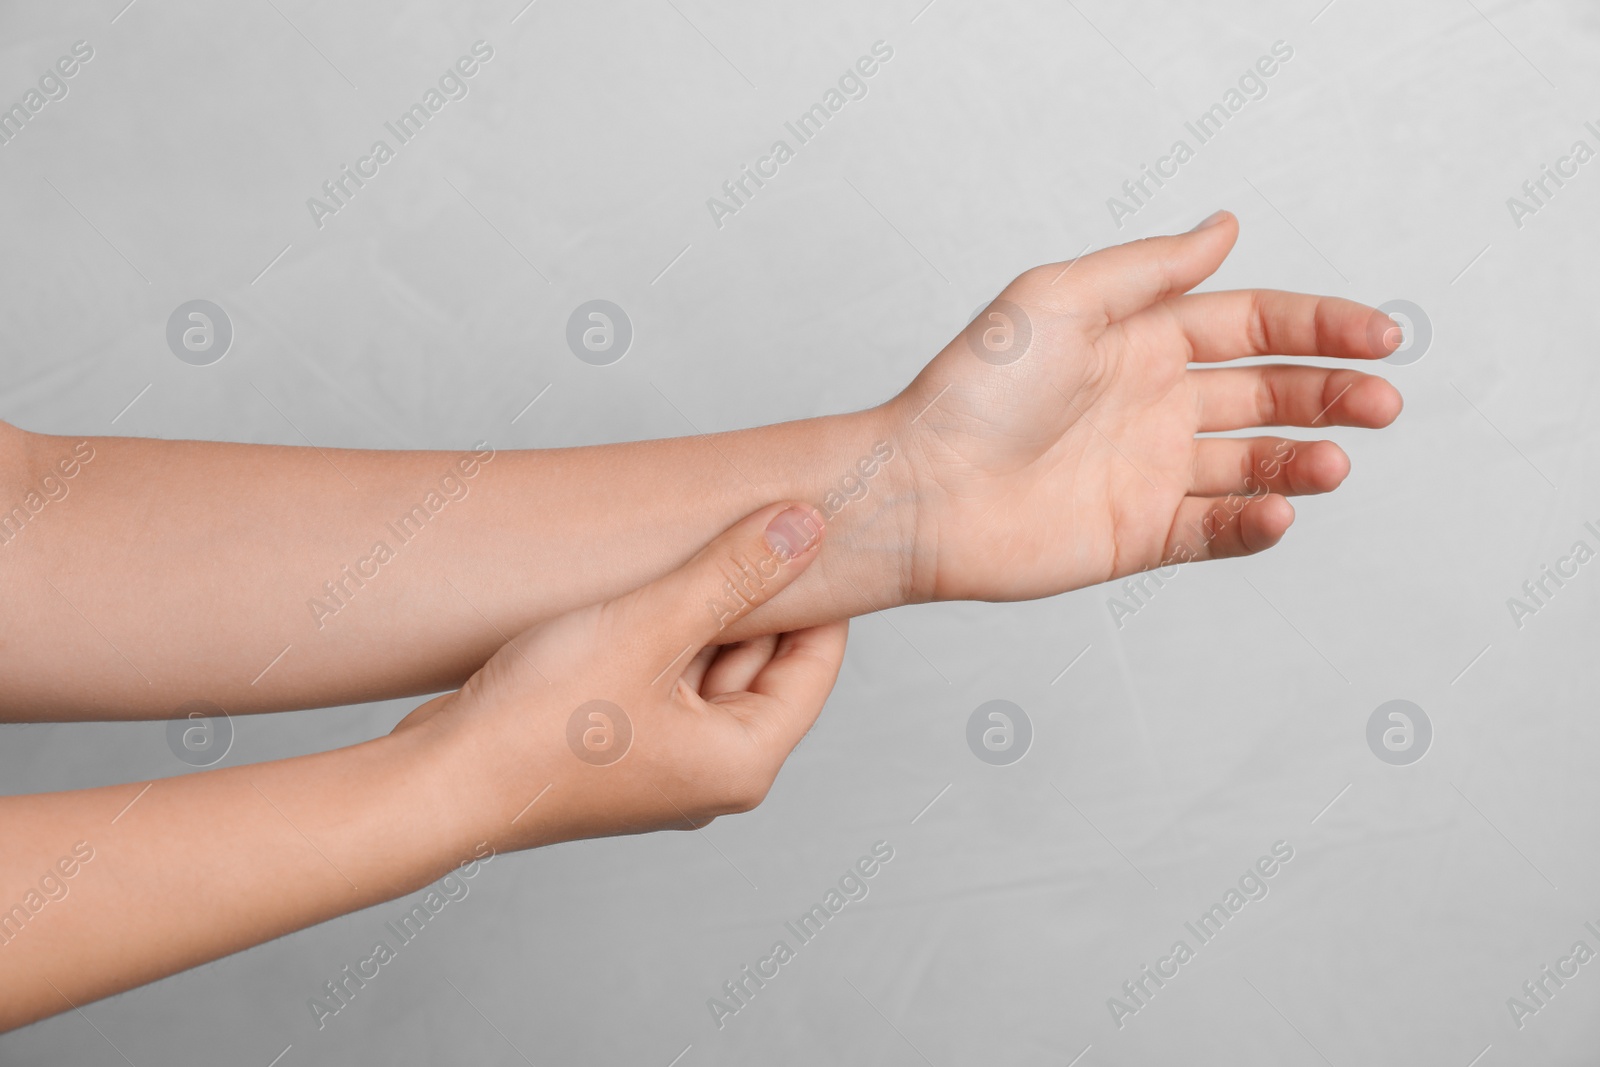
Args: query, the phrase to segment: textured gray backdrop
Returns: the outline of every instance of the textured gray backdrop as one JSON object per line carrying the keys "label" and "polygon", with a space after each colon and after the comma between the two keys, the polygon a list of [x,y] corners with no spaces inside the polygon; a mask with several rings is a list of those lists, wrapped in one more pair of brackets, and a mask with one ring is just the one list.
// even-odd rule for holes
{"label": "textured gray backdrop", "polygon": [[[695,833],[591,842],[496,859],[348,1006],[319,1030],[307,1002],[410,904],[374,908],[0,1038],[4,1064],[853,1064],[1582,1064],[1600,1052],[1600,963],[1561,963],[1600,921],[1595,631],[1600,565],[1584,566],[1534,613],[1515,620],[1507,601],[1582,540],[1597,548],[1594,267],[1600,164],[1571,158],[1575,141],[1600,149],[1600,15],[1579,0],[1228,0],[1218,4],[933,0],[740,4],[693,0],[355,3],[98,0],[0,7],[0,106],[18,102],[80,40],[94,53],[0,150],[0,416],[34,430],[373,447],[545,447],[730,428],[865,406],[894,392],[1018,270],[1094,247],[1189,226],[1219,206],[1242,218],[1240,247],[1212,285],[1301,288],[1423,308],[1434,337],[1420,362],[1382,368],[1406,395],[1406,413],[1386,434],[1335,430],[1355,469],[1337,497],[1300,502],[1297,527],[1267,558],[1186,568],[1118,628],[1103,588],[1030,604],[926,606],[858,620],[838,692],[760,810]],[[159,723],[0,727],[0,788],[21,793],[183,773]],[[719,228],[705,203],[881,40],[894,54],[813,140]],[[228,764],[319,750],[384,732],[414,701],[240,719]],[[707,1005],[880,840],[895,857],[721,1029]],[[493,57],[337,211],[315,220],[307,203],[480,40]],[[626,359],[600,368],[576,359],[565,342],[568,314],[592,298],[622,306],[636,331]],[[220,304],[235,330],[226,358],[202,368],[175,359],[164,338],[169,315],[193,298]],[[1033,725],[1026,759],[995,767],[968,748],[968,718],[988,700],[1012,700]],[[1368,718],[1390,699],[1413,700],[1433,728],[1425,759],[1397,767],[1368,745]],[[1186,129],[1281,40],[1293,52],[1205,145]],[[1284,862],[1209,944],[1186,929],[1280,841]],[[1119,227],[1107,200],[1182,139],[1196,152]],[[1123,990],[1183,939],[1195,951],[1142,1005]],[[1538,1006],[1521,989],[1547,966],[1577,971]],[[1569,175],[1533,200],[1521,188],[1549,166]]]}

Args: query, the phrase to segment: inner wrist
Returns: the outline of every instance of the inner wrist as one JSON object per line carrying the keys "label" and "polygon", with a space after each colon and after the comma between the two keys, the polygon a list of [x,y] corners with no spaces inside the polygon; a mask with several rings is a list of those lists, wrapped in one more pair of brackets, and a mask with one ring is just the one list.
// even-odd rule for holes
{"label": "inner wrist", "polygon": [[929,502],[934,499],[926,472],[928,460],[925,440],[930,427],[915,406],[904,402],[904,396],[898,396],[874,410],[878,435],[893,442],[895,453],[894,466],[888,488],[892,496],[893,524],[897,530],[901,565],[899,575],[898,602],[905,604],[925,603],[935,599],[935,562],[937,539]]}
{"label": "inner wrist", "polygon": [[918,493],[906,426],[892,407],[884,406],[822,420],[817,461],[806,464],[811,472],[804,496],[820,509],[836,548],[818,561],[828,572],[840,575],[847,600],[866,600],[870,611],[917,601],[916,560]]}

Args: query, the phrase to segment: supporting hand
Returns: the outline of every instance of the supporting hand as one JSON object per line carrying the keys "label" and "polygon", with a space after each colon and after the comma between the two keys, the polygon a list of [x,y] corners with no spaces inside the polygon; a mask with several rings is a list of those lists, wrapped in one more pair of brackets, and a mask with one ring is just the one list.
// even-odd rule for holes
{"label": "supporting hand", "polygon": [[684,565],[634,592],[531,628],[508,643],[458,691],[427,703],[402,721],[395,733],[431,732],[429,744],[457,766],[472,796],[462,799],[481,814],[476,832],[502,850],[579,838],[703,826],[719,815],[750,810],[764,798],[785,759],[815,720],[838,675],[848,627],[844,621],[722,646],[714,644],[728,627],[788,586],[818,555],[823,525],[808,507],[773,505],[742,520]]}

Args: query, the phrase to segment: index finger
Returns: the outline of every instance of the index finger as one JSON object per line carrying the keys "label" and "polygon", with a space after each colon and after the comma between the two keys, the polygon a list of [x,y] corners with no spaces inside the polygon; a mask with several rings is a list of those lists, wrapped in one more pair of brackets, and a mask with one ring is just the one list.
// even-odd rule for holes
{"label": "index finger", "polygon": [[752,714],[752,725],[772,752],[784,760],[815,722],[835,684],[843,660],[848,632],[848,622],[841,620],[781,635],[771,661],[754,677],[739,707]]}

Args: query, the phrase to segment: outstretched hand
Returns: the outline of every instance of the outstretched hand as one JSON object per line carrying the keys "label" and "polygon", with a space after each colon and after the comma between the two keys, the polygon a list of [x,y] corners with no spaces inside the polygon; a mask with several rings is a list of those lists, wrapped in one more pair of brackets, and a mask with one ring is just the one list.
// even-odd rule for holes
{"label": "outstretched hand", "polygon": [[1398,391],[1382,378],[1353,369],[1290,364],[1218,366],[1241,358],[1274,355],[1373,360],[1389,355],[1404,338],[1393,319],[1350,300],[1267,290],[1189,293],[1220,267],[1238,237],[1237,219],[1221,211],[1191,232],[1119,245],[1069,262],[1037,267],[1019,276],[890,403],[912,463],[918,514],[910,600],[1013,600],[1046,596],[1178,562],[1256,553],[1278,543],[1295,517],[1288,496],[1332,491],[1349,474],[1349,459],[1335,443],[1276,437],[1212,438],[1201,434],[1261,427],[1388,426],[1402,409]]}

